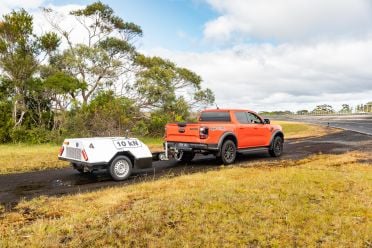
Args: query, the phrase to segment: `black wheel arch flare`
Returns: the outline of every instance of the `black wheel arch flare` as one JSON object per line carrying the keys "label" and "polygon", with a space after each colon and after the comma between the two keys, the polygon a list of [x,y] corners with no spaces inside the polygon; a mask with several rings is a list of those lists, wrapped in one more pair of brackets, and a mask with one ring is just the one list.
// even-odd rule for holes
{"label": "black wheel arch flare", "polygon": [[223,144],[223,142],[227,139],[231,139],[235,144],[237,148],[238,146],[238,140],[236,136],[233,132],[225,132],[220,138],[218,144],[218,154],[219,156],[221,152],[221,148]]}
{"label": "black wheel arch flare", "polygon": [[271,145],[276,136],[280,136],[283,140],[284,142],[284,134],[281,130],[277,130],[273,132],[271,136],[270,143],[269,143],[271,147]]}

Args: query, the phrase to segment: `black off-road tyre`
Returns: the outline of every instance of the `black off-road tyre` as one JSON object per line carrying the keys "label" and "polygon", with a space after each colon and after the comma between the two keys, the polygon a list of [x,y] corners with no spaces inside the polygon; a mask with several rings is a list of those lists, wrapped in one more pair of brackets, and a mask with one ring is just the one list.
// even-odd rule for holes
{"label": "black off-road tyre", "polygon": [[278,157],[282,155],[283,151],[283,144],[284,142],[282,137],[278,136],[276,136],[272,142],[272,143],[269,149],[269,154],[273,157]]}
{"label": "black off-road tyre", "polygon": [[126,179],[131,175],[133,166],[131,161],[127,156],[119,155],[121,156],[117,156],[111,163],[108,169],[109,172],[112,178],[116,181],[121,181]]}
{"label": "black off-road tyre", "polygon": [[226,140],[223,144],[221,148],[220,157],[216,158],[219,160],[225,165],[228,165],[234,163],[237,155],[237,152],[235,143],[231,140]]}

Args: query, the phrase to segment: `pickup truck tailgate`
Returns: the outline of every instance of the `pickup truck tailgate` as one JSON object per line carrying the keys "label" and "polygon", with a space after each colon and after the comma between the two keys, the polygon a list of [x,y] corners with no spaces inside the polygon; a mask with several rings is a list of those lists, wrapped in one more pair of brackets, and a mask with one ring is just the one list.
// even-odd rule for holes
{"label": "pickup truck tailgate", "polygon": [[199,131],[200,125],[198,124],[185,124],[187,123],[179,124],[175,124],[171,123],[173,124],[167,124],[166,127],[166,139],[167,141],[180,142],[190,142],[194,143],[196,142],[200,142],[200,135]]}

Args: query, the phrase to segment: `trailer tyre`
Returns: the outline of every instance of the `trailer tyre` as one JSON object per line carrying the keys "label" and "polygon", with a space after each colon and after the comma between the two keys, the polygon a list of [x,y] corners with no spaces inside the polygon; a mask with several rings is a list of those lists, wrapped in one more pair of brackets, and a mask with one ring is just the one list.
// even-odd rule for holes
{"label": "trailer tyre", "polygon": [[112,178],[116,181],[121,181],[126,179],[131,175],[132,171],[132,164],[131,160],[127,157],[122,155],[118,156],[111,162],[109,169],[109,172]]}

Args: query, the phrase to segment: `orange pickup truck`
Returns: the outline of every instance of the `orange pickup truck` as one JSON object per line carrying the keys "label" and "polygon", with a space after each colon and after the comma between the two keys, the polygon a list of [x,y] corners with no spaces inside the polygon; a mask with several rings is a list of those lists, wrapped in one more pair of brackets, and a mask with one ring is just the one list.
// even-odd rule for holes
{"label": "orange pickup truck", "polygon": [[268,151],[271,156],[276,157],[281,156],[283,149],[284,135],[281,126],[270,124],[270,119],[264,119],[254,112],[249,110],[225,109],[213,109],[202,111],[200,115],[197,123],[171,123],[166,125],[165,136],[165,152],[180,161],[187,162],[192,160],[196,153],[205,154],[214,154],[223,164],[230,164],[234,162],[237,153],[261,151],[264,150]]}

